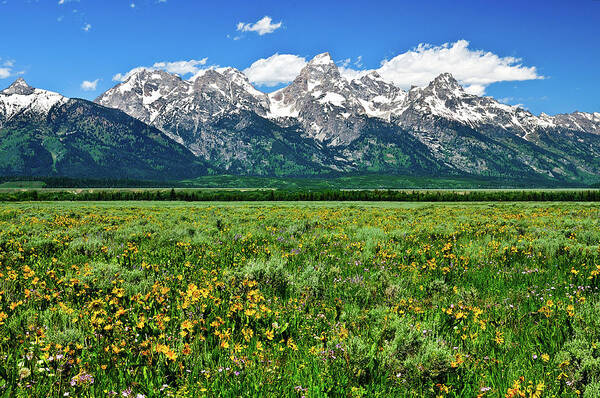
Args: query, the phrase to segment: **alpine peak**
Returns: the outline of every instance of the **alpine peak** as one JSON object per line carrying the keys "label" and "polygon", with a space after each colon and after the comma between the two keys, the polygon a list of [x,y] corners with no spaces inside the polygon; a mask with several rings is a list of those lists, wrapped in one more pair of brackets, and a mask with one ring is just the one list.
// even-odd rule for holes
{"label": "alpine peak", "polygon": [[383,80],[383,79],[379,73],[375,70],[374,70],[365,75],[373,79],[378,80]]}
{"label": "alpine peak", "polygon": [[446,73],[442,73],[435,78],[430,84],[430,85],[441,86],[451,87],[453,88],[457,87],[461,87],[457,80],[455,79],[451,73],[445,72]]}
{"label": "alpine peak", "polygon": [[35,90],[33,87],[29,86],[23,78],[20,77],[14,81],[9,87],[2,91],[2,93],[10,95],[12,94],[27,95],[33,94]]}
{"label": "alpine peak", "polygon": [[170,79],[176,77],[180,79],[178,75],[171,74],[165,71],[157,69],[149,69],[143,68],[138,70],[131,74],[129,78],[124,81],[131,81],[138,80],[142,81],[149,80],[155,80]]}
{"label": "alpine peak", "polygon": [[334,63],[328,51],[315,56],[314,58],[309,61],[309,65],[325,65],[334,64]]}
{"label": "alpine peak", "polygon": [[428,95],[433,95],[439,98],[446,98],[444,99],[462,97],[466,95],[464,89],[454,77],[449,73],[443,73],[439,75],[424,88],[423,94]]}

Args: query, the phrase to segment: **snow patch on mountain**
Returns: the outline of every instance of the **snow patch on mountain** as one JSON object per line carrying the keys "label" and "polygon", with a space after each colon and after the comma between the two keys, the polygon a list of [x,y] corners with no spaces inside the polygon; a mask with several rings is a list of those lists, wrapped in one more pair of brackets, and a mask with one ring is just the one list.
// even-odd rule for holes
{"label": "snow patch on mountain", "polygon": [[342,107],[344,102],[346,101],[345,97],[340,94],[331,92],[329,92],[324,95],[319,97],[318,102],[322,104],[325,103],[330,103],[336,106],[341,107]]}

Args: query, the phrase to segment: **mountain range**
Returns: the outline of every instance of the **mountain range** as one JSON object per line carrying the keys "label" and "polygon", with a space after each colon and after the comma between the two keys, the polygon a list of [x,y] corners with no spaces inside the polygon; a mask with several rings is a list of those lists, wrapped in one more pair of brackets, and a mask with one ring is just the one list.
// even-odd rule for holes
{"label": "mountain range", "polygon": [[492,98],[469,95],[449,73],[441,74],[426,86],[404,90],[373,72],[352,80],[344,78],[327,52],[314,57],[288,86],[269,94],[256,90],[242,72],[233,68],[208,68],[187,79],[159,70],[143,69],[129,75],[126,80],[105,92],[93,102],[80,99],[69,99],[55,93],[29,87],[21,78],[0,93],[0,175],[53,175],[170,180],[209,174],[224,174],[270,176],[325,176],[334,174],[351,175],[367,173],[432,176],[479,176],[517,179],[522,178],[574,183],[600,182],[600,113],[576,113],[553,115],[535,115],[522,108],[501,103]]}

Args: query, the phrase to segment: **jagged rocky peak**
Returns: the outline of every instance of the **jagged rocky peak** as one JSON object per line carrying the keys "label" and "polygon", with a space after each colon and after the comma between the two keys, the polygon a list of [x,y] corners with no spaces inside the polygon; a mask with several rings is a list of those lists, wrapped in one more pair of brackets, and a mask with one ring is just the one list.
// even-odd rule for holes
{"label": "jagged rocky peak", "polygon": [[197,96],[201,96],[206,100],[221,101],[228,104],[231,109],[250,110],[264,116],[268,112],[269,106],[269,100],[267,95],[261,92],[254,87],[243,73],[237,69],[230,67],[225,68],[209,69],[204,70],[192,77],[194,94]]}
{"label": "jagged rocky peak", "polygon": [[268,114],[269,102],[267,95],[256,90],[239,70],[232,68],[208,68],[198,72],[188,80],[164,71],[144,70],[137,71],[124,82],[100,96],[96,102],[106,106],[117,108],[132,116],[161,130],[171,138],[185,145],[193,152],[198,154],[203,132],[214,123],[218,123],[220,118],[247,112],[253,112],[261,116]]}
{"label": "jagged rocky peak", "polygon": [[460,97],[466,94],[463,87],[459,83],[453,76],[452,74],[446,72],[439,75],[425,88],[425,91],[432,92],[436,93],[440,98],[447,97]]}
{"label": "jagged rocky peak", "polygon": [[370,92],[375,95],[394,96],[400,93],[405,94],[405,91],[391,82],[386,80],[376,71],[372,71],[357,79],[351,81],[352,85],[358,89],[360,87],[365,87]]}
{"label": "jagged rocky peak", "polygon": [[326,85],[335,85],[339,86],[343,84],[342,80],[346,81],[342,77],[337,67],[328,53],[323,53],[316,56],[308,62],[294,81],[293,85],[298,85],[303,89],[307,91],[311,91],[319,86]]}
{"label": "jagged rocky peak", "polygon": [[334,73],[334,76],[340,76],[339,71],[335,63],[331,57],[329,53],[326,52],[315,56],[308,62],[300,73],[300,74],[309,72],[312,73],[321,73],[325,74],[330,73]]}
{"label": "jagged rocky peak", "polygon": [[0,120],[8,120],[14,116],[21,113],[34,114],[44,116],[56,105],[66,103],[68,99],[57,93],[45,90],[39,89],[29,86],[23,78],[19,78],[6,89],[0,91]]}
{"label": "jagged rocky peak", "polygon": [[497,102],[485,97],[479,97],[468,94],[455,78],[449,73],[443,73],[434,78],[426,87],[412,87],[409,91],[406,100],[406,109],[410,109],[426,115],[435,115],[454,120],[457,120],[471,125],[476,122],[481,121],[482,115],[486,115],[486,107],[500,108],[504,112],[508,106],[500,106]]}
{"label": "jagged rocky peak", "polygon": [[309,65],[327,65],[334,64],[334,63],[329,52],[325,52],[320,54],[319,54],[314,57],[309,61]]}
{"label": "jagged rocky peak", "polygon": [[16,94],[21,95],[30,95],[35,92],[35,88],[31,87],[27,83],[23,78],[20,77],[14,81],[10,86],[1,92],[8,95]]}
{"label": "jagged rocky peak", "polygon": [[[175,89],[184,85],[183,81],[180,77],[161,70],[143,69],[139,69],[133,73],[122,82],[107,91],[98,97],[95,101],[102,105],[121,109],[125,107],[130,108],[134,106],[134,103],[140,101],[147,105],[152,103]],[[147,122],[147,118],[143,117],[138,110],[133,116]]]}
{"label": "jagged rocky peak", "polygon": [[232,89],[231,93],[235,96],[235,91],[243,90],[253,96],[262,98],[267,96],[255,88],[250,82],[246,75],[238,69],[230,67],[226,67],[224,68],[212,68],[206,69],[198,73],[193,77],[190,80],[195,82],[195,86],[199,87],[203,85],[215,83],[220,83]]}
{"label": "jagged rocky peak", "polygon": [[220,73],[227,78],[233,83],[237,84],[244,87],[244,88],[251,89],[258,92],[250,82],[248,78],[244,73],[237,69],[232,67],[226,67],[222,68],[215,69]]}
{"label": "jagged rocky peak", "polygon": [[554,116],[546,116],[547,119],[561,127],[576,130],[584,131],[595,134],[600,134],[600,112],[590,113],[576,111],[569,114],[558,114]]}
{"label": "jagged rocky peak", "polygon": [[307,63],[290,85],[269,95],[271,102],[271,115],[278,116],[291,116],[295,117],[309,106],[316,112],[316,107],[325,111],[332,110],[325,105],[331,105],[339,107],[346,107],[352,100],[351,88],[349,82],[342,77],[330,54],[326,52],[316,56]]}
{"label": "jagged rocky peak", "polygon": [[206,69],[199,72],[190,79],[194,86],[194,91],[201,91],[203,87],[212,83],[218,82],[224,80],[224,76],[220,73],[214,69]]}
{"label": "jagged rocky peak", "polygon": [[451,73],[447,72],[446,72],[439,74],[431,83],[438,84],[455,86],[459,86],[458,82]]}
{"label": "jagged rocky peak", "polygon": [[368,116],[381,118],[389,120],[392,114],[400,110],[406,99],[407,93],[399,87],[383,78],[377,71],[372,71],[367,74],[350,82],[353,90],[353,94],[358,98],[365,111]]}
{"label": "jagged rocky peak", "polygon": [[378,81],[385,82],[387,83],[375,69],[367,74],[366,74],[359,79],[364,82],[367,81]]}
{"label": "jagged rocky peak", "polygon": [[341,101],[345,100],[338,92],[345,89],[349,84],[340,74],[329,53],[328,52],[317,55],[306,64],[291,84],[270,94],[269,93],[270,103],[269,117],[299,117],[308,106],[317,107],[321,107],[316,101],[326,93],[331,93],[328,98],[335,98]]}
{"label": "jagged rocky peak", "polygon": [[165,79],[170,80],[174,78],[181,80],[181,79],[178,75],[172,74],[162,70],[146,69],[145,68],[137,71],[132,74],[128,80],[132,80],[131,79],[140,81],[155,80],[160,80]]}
{"label": "jagged rocky peak", "polygon": [[141,90],[140,94],[145,95],[152,95],[151,93],[162,88],[172,89],[174,87],[182,84],[183,80],[179,76],[160,70],[141,69],[132,74],[129,78],[120,85],[120,91],[135,90]]}
{"label": "jagged rocky peak", "polygon": [[343,77],[328,52],[316,56],[307,63],[293,82],[288,86],[269,95],[270,101],[270,111],[268,115],[275,118],[292,117],[298,120],[305,130],[305,135],[321,142],[326,142],[330,145],[335,146],[347,144],[359,136],[364,121],[362,117],[367,113],[350,82]]}

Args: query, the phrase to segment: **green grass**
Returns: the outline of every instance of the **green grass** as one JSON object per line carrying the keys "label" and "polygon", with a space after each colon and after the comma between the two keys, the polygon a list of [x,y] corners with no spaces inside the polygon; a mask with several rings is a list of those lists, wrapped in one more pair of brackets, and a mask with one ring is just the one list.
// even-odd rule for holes
{"label": "green grass", "polygon": [[0,396],[108,396],[112,393],[149,396],[281,396],[520,397],[596,397],[600,387],[600,303],[598,292],[600,209],[594,203],[514,203],[238,202],[234,203],[138,202],[26,202],[1,205],[0,222]]}

